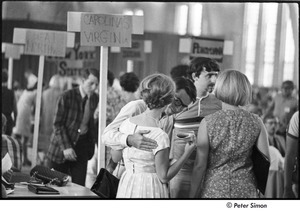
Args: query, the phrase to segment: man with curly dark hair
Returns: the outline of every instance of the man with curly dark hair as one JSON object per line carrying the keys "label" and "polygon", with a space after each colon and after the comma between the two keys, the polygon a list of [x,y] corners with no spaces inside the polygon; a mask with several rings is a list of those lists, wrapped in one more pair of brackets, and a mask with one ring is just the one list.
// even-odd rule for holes
{"label": "man with curly dark hair", "polygon": [[126,72],[128,73],[124,73],[120,78],[120,84],[122,88],[122,94],[123,98],[126,102],[127,103],[129,102],[137,99],[137,96],[135,92],[136,92],[139,86],[140,82],[140,81],[137,75],[133,72]]}

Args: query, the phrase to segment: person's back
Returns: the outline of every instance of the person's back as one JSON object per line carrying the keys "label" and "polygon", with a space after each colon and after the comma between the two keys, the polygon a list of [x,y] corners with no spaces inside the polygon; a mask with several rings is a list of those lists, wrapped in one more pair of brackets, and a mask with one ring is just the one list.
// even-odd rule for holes
{"label": "person's back", "polygon": [[[168,191],[167,184],[162,184],[159,179],[156,173],[155,160],[155,156],[156,152],[162,149],[170,147],[170,142],[167,134],[161,129],[157,127],[154,127],[137,125],[130,121],[130,119],[125,120],[120,127],[120,132],[132,134],[139,130],[150,130],[152,131],[144,136],[157,140],[158,147],[151,152],[141,150],[133,147],[131,148],[128,147],[123,150],[123,156],[125,167],[125,172],[121,177],[122,183],[127,183],[127,189],[119,189],[117,198],[120,197],[146,198],[168,198]],[[146,183],[155,185],[154,188],[146,185]],[[140,191],[135,188],[140,186]],[[138,117],[135,117],[135,121]]]}
{"label": "person's back", "polygon": [[145,135],[146,137],[157,140],[157,147],[149,152],[132,147],[126,147],[123,151],[122,155],[120,150],[118,151],[112,150],[112,157],[115,163],[116,162],[120,161],[122,156],[123,156],[126,168],[121,177],[118,189],[117,198],[169,198],[169,192],[167,184],[178,172],[193,151],[195,146],[192,142],[187,142],[184,153],[175,163],[170,166],[169,161],[169,152],[170,142],[168,134],[160,128],[160,119],[167,106],[173,101],[175,93],[175,84],[168,76],[161,74],[154,74],[145,78],[141,84],[141,96],[147,107],[146,111],[138,115],[125,120],[120,126],[119,130],[123,133],[132,134],[142,130],[150,130],[149,134]]}
{"label": "person's back", "polygon": [[40,135],[39,133],[40,139],[39,146],[39,150],[41,150],[45,153],[47,152],[50,141],[50,137],[53,131],[53,123],[57,101],[62,92],[59,86],[59,77],[58,75],[54,75],[50,80],[49,85],[50,87],[44,91],[43,90],[42,97],[41,115],[40,124]]}
{"label": "person's back", "polygon": [[31,131],[32,109],[34,107],[35,103],[36,94],[36,90],[25,90],[22,94],[17,104],[18,116],[17,115],[16,125],[14,129],[14,133],[17,134],[19,134],[25,136],[29,136],[31,135]]}
{"label": "person's back", "polygon": [[58,97],[62,94],[62,91],[56,88],[50,88],[46,90],[45,90],[42,95],[43,108],[42,111],[44,113],[40,114],[42,115],[41,121],[43,121],[43,123],[41,123],[41,132],[46,134],[50,136],[53,130],[52,126],[55,113],[55,109]]}
{"label": "person's back", "polygon": [[[238,109],[236,110],[221,110],[204,118],[207,123],[207,129],[209,140],[209,150],[207,169],[203,185],[203,189],[201,197],[206,198],[245,198],[252,194],[256,193],[255,178],[252,169],[251,155],[253,147],[260,132],[259,119],[252,114],[242,109]],[[246,183],[248,186],[244,187]]]}

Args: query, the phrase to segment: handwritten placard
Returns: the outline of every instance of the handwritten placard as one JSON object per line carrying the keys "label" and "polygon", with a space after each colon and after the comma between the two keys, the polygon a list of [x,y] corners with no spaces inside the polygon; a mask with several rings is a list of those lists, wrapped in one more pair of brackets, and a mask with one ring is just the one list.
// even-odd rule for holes
{"label": "handwritten placard", "polygon": [[215,39],[203,38],[194,37],[192,40],[191,52],[190,56],[193,57],[206,57],[214,59],[219,62],[222,62],[223,58],[223,52],[224,40],[219,39]]}
{"label": "handwritten placard", "polygon": [[80,37],[81,45],[86,46],[112,46],[127,47],[131,47],[132,22],[132,16],[116,15],[101,14],[85,13],[81,13],[81,26]]}
{"label": "handwritten placard", "polygon": [[52,31],[44,30],[27,30],[26,32],[26,36],[24,52],[25,54],[34,55],[56,56],[65,57],[67,42],[67,33],[65,32]]}
{"label": "handwritten placard", "polygon": [[97,67],[96,52],[96,47],[92,46],[80,46],[80,44],[76,42],[73,48],[67,48],[66,51],[66,55],[63,59],[63,57],[53,57],[49,56],[45,58],[47,60],[46,61],[55,63],[57,67],[57,73],[62,76],[80,76],[83,72],[83,70]]}

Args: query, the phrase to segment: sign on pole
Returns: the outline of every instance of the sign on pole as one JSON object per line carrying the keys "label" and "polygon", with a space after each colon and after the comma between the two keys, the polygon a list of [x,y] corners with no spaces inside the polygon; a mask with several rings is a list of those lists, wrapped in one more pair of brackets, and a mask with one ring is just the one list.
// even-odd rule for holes
{"label": "sign on pole", "polygon": [[24,51],[24,47],[22,45],[18,45],[7,43],[2,43],[2,50],[5,54],[5,58],[8,58],[9,61],[8,66],[8,88],[11,89],[12,89],[12,85],[13,71],[13,60],[16,59],[20,59],[21,55]]}
{"label": "sign on pole", "polygon": [[143,16],[132,16],[120,15],[104,14],[80,12],[68,12],[68,16],[67,31],[80,32],[80,40],[82,46],[100,46],[100,78],[99,87],[100,85],[99,94],[99,112],[98,145],[98,159],[97,172],[99,172],[100,168],[105,167],[105,146],[103,142],[101,142],[101,136],[106,126],[106,115],[107,75],[108,53],[108,46],[125,47],[131,47],[131,34],[143,34],[144,29],[143,26],[144,21]]}
{"label": "sign on pole", "polygon": [[206,38],[197,37],[193,37],[191,38],[182,38],[180,39],[179,48],[179,52],[184,53],[189,53],[191,58],[192,57],[206,57],[214,59],[219,62],[222,63],[223,59],[224,40],[220,39]]}
{"label": "sign on pole", "polygon": [[36,164],[38,141],[39,126],[41,103],[42,87],[44,68],[44,64],[45,56],[52,56],[65,57],[66,51],[66,47],[74,47],[75,35],[76,34],[59,31],[43,30],[32,29],[18,28],[14,28],[13,43],[24,44],[24,54],[31,55],[39,55],[38,85],[37,90],[35,113],[34,132],[33,137],[32,160],[32,169]]}

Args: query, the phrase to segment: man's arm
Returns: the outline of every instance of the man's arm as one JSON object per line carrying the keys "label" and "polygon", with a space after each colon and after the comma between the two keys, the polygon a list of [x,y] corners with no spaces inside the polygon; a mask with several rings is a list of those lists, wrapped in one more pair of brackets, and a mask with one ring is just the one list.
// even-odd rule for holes
{"label": "man's arm", "polygon": [[197,148],[196,151],[197,151],[192,174],[191,181],[191,188],[189,196],[191,198],[199,198],[199,197],[201,190],[201,186],[207,166],[208,155],[209,149],[209,141],[206,127],[206,123],[205,119],[203,119],[200,124],[197,137],[197,145],[196,143]]}
{"label": "man's arm", "polygon": [[298,143],[298,139],[290,136],[287,136],[286,145],[286,154],[284,164],[284,193],[283,198],[295,198],[295,194],[293,193],[292,186],[292,178],[295,160],[296,155],[297,157]]}
{"label": "man's arm", "polygon": [[156,148],[157,145],[155,141],[149,138],[142,136],[150,131],[141,131],[132,135],[127,134],[119,132],[119,128],[123,121],[130,117],[135,116],[143,112],[148,108],[142,100],[135,100],[137,101],[132,101],[125,105],[121,110],[113,122],[106,127],[102,135],[102,140],[106,146],[108,146],[115,150],[120,150],[128,146],[133,146],[139,149],[148,150],[152,150],[150,149]]}
{"label": "man's arm", "polygon": [[63,150],[67,149],[72,148],[72,147],[71,140],[70,142],[66,132],[65,124],[67,117],[68,112],[67,111],[67,107],[66,97],[65,95],[61,95],[58,100],[57,103],[55,115],[54,120],[54,129],[56,138],[59,142],[61,149]]}
{"label": "man's arm", "polygon": [[286,153],[284,163],[284,191],[283,198],[295,198],[295,195],[292,189],[292,185],[293,183],[292,181],[293,171],[297,155],[300,153],[298,153],[299,133],[299,117],[298,113],[295,113],[291,119],[286,138]]}
{"label": "man's arm", "polygon": [[14,121],[13,119],[14,126],[15,126],[17,118],[18,113],[17,108],[17,100],[15,94],[14,96],[13,107]]}

